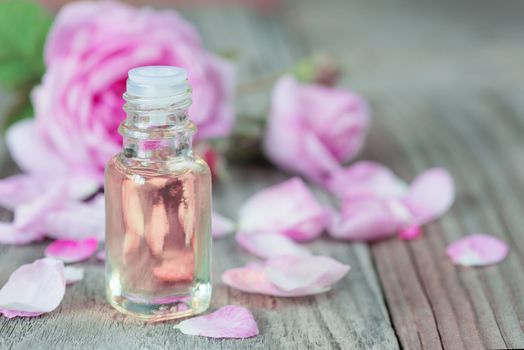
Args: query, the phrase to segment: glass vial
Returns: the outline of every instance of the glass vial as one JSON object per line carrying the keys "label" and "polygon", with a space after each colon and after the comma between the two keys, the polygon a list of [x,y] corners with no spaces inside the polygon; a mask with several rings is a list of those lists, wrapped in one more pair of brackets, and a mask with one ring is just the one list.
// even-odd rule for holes
{"label": "glass vial", "polygon": [[164,66],[148,66],[129,70],[124,109],[127,114],[126,120],[120,124],[119,131],[123,137],[123,151],[112,158],[106,166],[105,176],[106,218],[106,291],[108,300],[118,311],[149,321],[158,321],[183,317],[203,312],[209,307],[211,295],[210,268],[211,241],[211,179],[209,167],[204,161],[192,153],[192,136],[197,130],[186,114],[191,103],[191,90],[188,84],[186,71],[180,68]]}

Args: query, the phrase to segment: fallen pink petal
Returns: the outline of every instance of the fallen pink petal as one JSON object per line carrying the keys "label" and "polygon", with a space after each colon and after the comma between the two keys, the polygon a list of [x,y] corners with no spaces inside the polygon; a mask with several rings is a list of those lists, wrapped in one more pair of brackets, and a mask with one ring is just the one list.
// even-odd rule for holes
{"label": "fallen pink petal", "polygon": [[36,120],[26,119],[12,125],[6,132],[6,143],[12,158],[22,170],[28,173],[48,175],[52,176],[58,174],[64,174],[68,172],[68,167],[58,154],[45,142],[43,141],[41,136],[37,130],[37,126]]}
{"label": "fallen pink petal", "polygon": [[35,242],[43,240],[45,236],[43,232],[39,231],[38,229],[32,230],[24,230],[18,229],[11,223],[0,222],[0,244],[14,244],[21,245]]}
{"label": "fallen pink petal", "polygon": [[58,184],[52,186],[43,194],[32,201],[21,205],[16,208],[14,214],[14,225],[17,229],[24,230],[41,230],[43,222],[48,213],[57,208],[60,207],[67,198],[67,192],[63,184]]}
{"label": "fallen pink petal", "polygon": [[421,236],[423,231],[422,230],[420,226],[415,224],[416,225],[412,225],[400,230],[399,234],[399,238],[403,240],[412,240],[417,238]]}
{"label": "fallen pink petal", "polygon": [[233,233],[235,229],[235,223],[230,219],[219,214],[215,212],[212,212],[212,234],[213,238],[218,238],[222,237],[227,236]]}
{"label": "fallen pink petal", "polygon": [[320,236],[329,223],[330,217],[328,210],[320,205],[310,190],[300,178],[296,177],[257,192],[246,201],[239,210],[238,231],[243,234],[249,234],[257,232],[277,232],[285,235],[297,241],[307,241]]}
{"label": "fallen pink petal", "polygon": [[222,281],[227,285],[231,287],[245,292],[284,297],[294,297],[312,295],[329,291],[332,285],[344,277],[348,272],[350,267],[328,257],[320,256],[299,257],[287,256],[274,257],[261,264],[250,264],[244,267],[228,270],[222,274]]}
{"label": "fallen pink petal", "polygon": [[84,239],[88,237],[95,237],[102,242],[105,238],[105,224],[104,197],[102,193],[89,202],[69,201],[59,208],[51,211],[46,215],[43,221],[43,225],[47,236],[54,239],[62,239],[77,240]]}
{"label": "fallen pink petal", "polygon": [[63,261],[66,263],[72,263],[82,261],[88,258],[94,254],[98,247],[98,240],[93,237],[78,241],[72,240],[59,240],[55,241],[48,246],[45,251],[46,256],[58,259]]}
{"label": "fallen pink petal", "polygon": [[425,171],[418,176],[411,185],[405,201],[414,216],[416,222],[420,225],[425,224],[438,218],[448,211],[453,203],[455,196],[455,188],[453,179],[447,170],[440,168],[434,168]]}
{"label": "fallen pink petal", "polygon": [[64,270],[64,274],[66,282],[67,285],[71,285],[80,281],[84,278],[84,268],[80,267],[72,266],[65,266]]}
{"label": "fallen pink petal", "polygon": [[343,202],[342,213],[333,213],[331,225],[328,229],[329,236],[339,239],[358,241],[372,241],[381,239],[392,236],[400,229],[410,222],[411,216],[407,208],[399,200],[383,200],[371,197]]}
{"label": "fallen pink petal", "polygon": [[101,250],[103,251],[99,251],[96,255],[96,258],[100,261],[104,262],[106,259],[106,252],[105,250]]}
{"label": "fallen pink petal", "polygon": [[[6,143],[12,157],[21,169],[28,173],[16,176],[27,176],[34,181],[21,190],[26,193],[19,193],[20,196],[28,196],[33,191],[38,188],[42,191],[52,183],[62,182],[65,183],[67,189],[64,193],[66,196],[75,199],[82,199],[86,198],[97,191],[100,186],[100,182],[97,176],[89,174],[71,172],[63,158],[44,141],[38,131],[34,120],[27,119],[16,123],[9,128],[6,133]],[[17,181],[23,181],[20,177]],[[14,182],[8,185],[15,185]],[[0,194],[2,190],[0,187]]]}
{"label": "fallen pink petal", "polygon": [[23,174],[18,174],[0,180],[0,206],[10,210],[13,210],[20,205],[25,204],[34,200],[40,196],[45,188],[49,186],[49,181],[48,177],[42,176]]}
{"label": "fallen pink petal", "polygon": [[50,258],[42,258],[30,264],[23,265],[13,272],[4,286],[0,290],[0,313],[9,318],[16,317],[31,317],[55,310],[63,299],[66,283],[64,275],[64,267],[63,262]]}
{"label": "fallen pink petal", "polygon": [[469,235],[450,244],[447,248],[446,253],[454,264],[466,266],[483,266],[495,264],[505,259],[509,251],[508,245],[503,241],[496,237],[488,234],[479,233]]}
{"label": "fallen pink petal", "polygon": [[340,213],[334,212],[327,232],[334,238],[361,241],[372,241],[386,238],[398,233],[400,238],[406,240],[414,239],[420,236],[422,232],[420,227],[442,216],[451,206],[454,200],[455,192],[453,179],[447,170],[440,168],[429,169],[420,174],[409,187],[389,169],[377,163],[366,161],[361,161],[333,175],[326,184],[329,189],[340,197],[342,202]]}
{"label": "fallen pink petal", "polygon": [[256,322],[251,312],[246,308],[235,305],[227,305],[211,313],[201,316],[191,318],[183,321],[173,327],[186,335],[194,335],[215,338],[247,338],[255,336],[259,334],[259,330]]}
{"label": "fallen pink petal", "polygon": [[237,243],[248,252],[260,258],[266,259],[269,258],[283,255],[300,256],[307,256],[311,255],[308,249],[295,242],[286,236],[278,233],[257,233],[253,234],[237,234],[236,239]]}
{"label": "fallen pink petal", "polygon": [[321,256],[302,257],[282,256],[267,261],[265,265],[266,272],[269,280],[279,288],[286,291],[291,291],[302,290],[313,286],[321,288],[329,288],[335,283],[345,276],[351,268],[329,257]]}
{"label": "fallen pink petal", "polygon": [[[12,195],[18,200],[17,204],[14,208],[14,221],[8,223],[4,222],[0,222],[0,243],[7,244],[26,244],[41,240],[45,237],[45,231],[44,222],[47,215],[52,211],[60,207],[68,196],[63,183],[53,183],[45,188],[45,190],[36,195],[32,192],[36,189],[29,189],[23,194],[18,197],[14,194]],[[42,184],[36,184],[39,180],[39,177],[32,177],[31,176],[18,178],[8,181],[24,188],[27,186],[39,186]],[[18,192],[13,187],[12,192]],[[21,188],[20,193],[24,192]],[[30,180],[37,181],[34,183]]]}
{"label": "fallen pink petal", "polygon": [[372,196],[376,198],[402,197],[408,192],[408,185],[394,174],[390,169],[381,164],[370,161],[359,161],[348,167],[332,174],[325,182],[326,187],[333,193],[341,198],[359,198]]}

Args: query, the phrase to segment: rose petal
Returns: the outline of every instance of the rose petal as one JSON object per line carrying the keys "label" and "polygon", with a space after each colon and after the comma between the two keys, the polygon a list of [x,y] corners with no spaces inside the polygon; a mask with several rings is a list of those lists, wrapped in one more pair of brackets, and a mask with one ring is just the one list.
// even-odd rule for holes
{"label": "rose petal", "polygon": [[330,219],[328,211],[319,204],[311,192],[300,178],[296,177],[262,190],[255,194],[244,203],[239,212],[239,232],[246,234],[258,232],[278,232],[298,241],[309,240],[319,236],[326,227]]}
{"label": "rose petal", "polygon": [[174,328],[188,335],[196,335],[215,338],[248,338],[258,335],[259,331],[255,320],[251,312],[247,309],[243,307],[234,305],[227,305],[209,314],[192,318],[185,320],[174,326]]}
{"label": "rose petal", "polygon": [[24,265],[20,267],[12,273],[7,282],[0,291],[0,312],[9,318],[18,316],[25,317],[37,316],[43,313],[53,311],[60,304],[65,292],[64,266],[62,262],[51,258],[38,259],[34,263]]}
{"label": "rose petal", "polygon": [[48,192],[50,188],[61,184],[66,187],[70,198],[75,199],[83,199],[88,197],[98,190],[99,184],[91,179],[81,175],[71,175],[66,178],[56,175],[19,174],[0,180],[0,206],[10,210],[15,210],[18,206],[29,203],[39,198],[44,193]]}
{"label": "rose petal", "polygon": [[[254,293],[278,296],[296,296],[292,293],[288,293],[281,290],[269,281],[263,265],[255,263],[253,263],[240,268],[229,269],[222,274],[222,281],[230,287],[249,293]],[[312,294],[324,292],[324,290],[319,291],[313,291]]]}
{"label": "rose petal", "polygon": [[399,238],[403,240],[412,240],[417,238],[421,236],[422,232],[422,230],[420,226],[415,224],[409,226],[404,229],[401,229],[399,233]]}
{"label": "rose petal", "polygon": [[0,244],[26,244],[41,240],[45,237],[44,233],[37,230],[30,230],[26,231],[18,229],[11,223],[0,222]]}
{"label": "rose petal", "polygon": [[2,314],[8,318],[21,317],[34,317],[39,316],[43,313],[41,312],[30,312],[20,311],[5,309],[1,307],[0,308],[0,314]]}
{"label": "rose petal", "polygon": [[380,164],[369,161],[360,161],[340,171],[333,174],[326,182],[326,187],[333,193],[342,198],[356,198],[372,196],[376,198],[381,198],[400,197],[406,194],[408,190],[407,184],[396,176],[390,169]]}
{"label": "rose petal", "polygon": [[398,200],[383,200],[370,197],[356,200],[351,200],[343,203],[342,214],[334,214],[328,232],[332,237],[340,239],[363,241],[372,241],[391,236],[404,226],[409,224],[411,216],[407,208]]}
{"label": "rose petal", "polygon": [[42,224],[47,214],[62,205],[67,198],[67,192],[63,184],[57,184],[52,186],[44,193],[31,202],[18,206],[15,211],[14,216],[15,214],[14,226],[19,230],[42,230]]}
{"label": "rose petal", "polygon": [[328,288],[346,275],[350,269],[349,265],[344,265],[329,257],[321,256],[313,256],[305,258],[286,256],[282,256],[270,260],[266,263],[265,268],[268,279],[276,286],[282,290],[289,291],[303,290],[312,286],[319,288]]}
{"label": "rose petal", "polygon": [[68,175],[69,181],[67,180],[69,197],[72,199],[76,199],[80,200],[88,198],[99,190],[101,186],[96,176],[88,174],[80,173],[74,173]]}
{"label": "rose petal", "polygon": [[91,201],[87,203],[74,201],[69,201],[61,207],[48,213],[43,221],[43,225],[48,237],[55,239],[66,239],[75,240],[84,239],[88,237],[95,237],[101,241],[105,240],[105,220],[104,195],[100,194]]}
{"label": "rose petal", "polygon": [[504,260],[510,250],[505,242],[491,235],[479,233],[480,234],[472,234],[452,243],[448,246],[446,251],[449,258],[456,264],[466,266],[483,266],[497,263]]}
{"label": "rose petal", "polygon": [[88,258],[95,253],[98,247],[98,240],[93,237],[78,241],[70,240],[58,240],[52,243],[46,248],[45,252],[45,256],[54,258],[59,259],[67,263],[71,263],[78,262],[84,260]]}
{"label": "rose petal", "polygon": [[106,252],[105,250],[101,250],[103,251],[99,251],[96,255],[96,258],[100,261],[105,261],[106,259]]}
{"label": "rose petal", "polygon": [[51,149],[49,145],[45,142],[37,131],[36,124],[34,119],[26,119],[16,123],[9,128],[6,133],[6,143],[11,155],[13,159],[21,169],[29,173],[40,174],[64,174],[68,172],[67,166],[57,153]]}
{"label": "rose petal", "polygon": [[42,176],[23,174],[19,174],[0,180],[0,206],[10,210],[14,210],[18,206],[32,201],[42,194],[43,190],[49,183],[46,178]]}
{"label": "rose petal", "polygon": [[235,223],[231,220],[215,212],[212,212],[212,234],[213,238],[218,238],[226,236],[233,233],[235,228]]}
{"label": "rose petal", "polygon": [[[328,291],[333,283],[341,279],[349,270],[349,266],[344,265],[326,257],[289,257],[283,256],[270,259],[262,264],[250,264],[242,268],[238,268],[227,270],[222,276],[222,281],[229,286],[250,293],[254,293],[285,297],[291,297],[312,295],[322,293]],[[314,264],[318,264],[311,278],[305,270]],[[289,284],[286,280],[292,280]]]}
{"label": "rose petal", "polygon": [[418,176],[411,185],[405,202],[414,216],[416,222],[420,225],[425,224],[441,216],[448,211],[454,201],[455,193],[454,183],[453,179],[447,170],[440,168],[434,168],[425,171]]}
{"label": "rose petal", "polygon": [[301,246],[286,236],[276,233],[256,233],[254,234],[237,234],[236,237],[238,244],[249,252],[261,258],[265,259],[281,255],[302,256],[308,256],[312,254],[305,248]]}
{"label": "rose petal", "polygon": [[64,274],[67,286],[73,284],[82,280],[84,276],[84,268],[80,267],[70,266],[65,266],[64,270]]}

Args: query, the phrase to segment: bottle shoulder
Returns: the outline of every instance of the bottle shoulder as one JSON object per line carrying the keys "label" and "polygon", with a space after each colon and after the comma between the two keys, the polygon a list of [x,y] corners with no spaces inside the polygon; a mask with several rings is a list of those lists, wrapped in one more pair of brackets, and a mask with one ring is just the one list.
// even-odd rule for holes
{"label": "bottle shoulder", "polygon": [[132,158],[128,158],[122,153],[118,153],[110,159],[106,166],[106,174],[109,172],[115,172],[120,173],[123,175],[131,176],[138,173],[147,176],[159,176],[172,175],[174,176],[186,174],[198,174],[205,177],[211,177],[211,172],[209,166],[203,159],[198,156],[194,155],[190,157],[182,157],[160,162],[157,161],[153,162],[146,160],[139,160]]}

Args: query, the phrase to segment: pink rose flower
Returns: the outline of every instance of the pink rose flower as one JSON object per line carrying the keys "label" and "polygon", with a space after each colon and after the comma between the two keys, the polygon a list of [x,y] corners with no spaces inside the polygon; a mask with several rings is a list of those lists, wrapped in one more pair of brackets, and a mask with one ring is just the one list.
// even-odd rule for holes
{"label": "pink rose flower", "polygon": [[301,84],[290,76],[284,76],[276,83],[272,95],[272,103],[264,143],[264,152],[271,161],[284,170],[303,175],[316,182],[323,182],[333,173],[340,170],[340,164],[354,158],[361,148],[365,138],[370,118],[367,105],[361,97],[351,92],[335,88],[317,85]]}
{"label": "pink rose flower", "polygon": [[193,104],[190,110],[190,116],[199,128],[197,139],[225,136],[229,133],[234,123],[232,99],[234,79],[232,65],[204,50],[197,30],[174,11],[155,11],[150,8],[135,8],[119,2],[75,2],[64,6],[57,16],[46,42],[45,53],[46,73],[40,86],[35,88],[32,95],[35,112],[35,121],[25,121],[12,127],[8,135],[8,145],[15,160],[24,171],[35,173],[58,174],[79,174],[102,183],[104,165],[110,157],[119,151],[122,140],[116,129],[124,118],[122,94],[125,90],[125,82],[128,70],[134,67],[148,65],[174,65],[186,68],[193,91]]}

